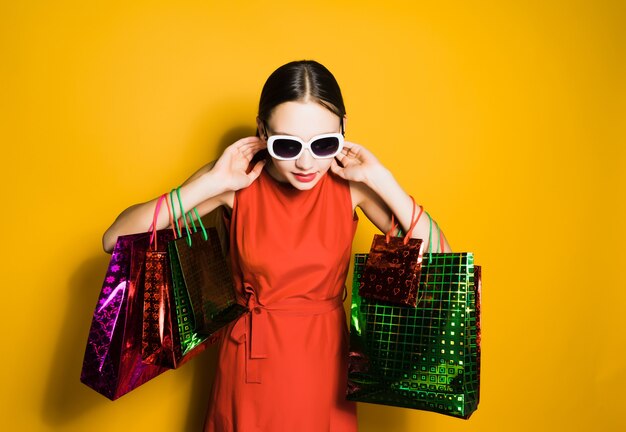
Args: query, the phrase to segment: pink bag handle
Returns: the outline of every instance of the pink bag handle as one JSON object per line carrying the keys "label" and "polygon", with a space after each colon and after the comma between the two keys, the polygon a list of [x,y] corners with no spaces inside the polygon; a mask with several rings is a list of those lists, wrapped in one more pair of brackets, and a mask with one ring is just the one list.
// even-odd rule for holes
{"label": "pink bag handle", "polygon": [[[421,217],[423,211],[423,206],[419,205],[420,211],[416,219],[414,219],[415,215],[415,209],[416,205],[413,197],[410,196],[413,206],[411,219],[412,221],[411,225],[404,238],[403,243],[406,245],[411,237],[412,232]],[[391,228],[386,234],[386,242],[389,243],[391,236],[392,231],[397,228],[394,217],[392,212],[391,226],[392,224]]]}
{"label": "pink bag handle", "polygon": [[167,194],[163,194],[158,199],[153,217],[153,221],[149,229],[151,233],[150,242],[150,246],[153,246],[153,250],[157,251],[158,246],[157,241],[156,228],[158,217],[163,200],[165,200],[166,206],[168,213],[171,228],[174,235],[174,239],[177,239],[176,231],[174,228],[174,223],[172,213],[170,209],[170,204],[168,199]]}
{"label": "pink bag handle", "polygon": [[150,225],[149,230],[151,233],[150,242],[150,246],[154,245],[153,251],[157,251],[157,240],[156,229],[157,221],[162,202],[166,199],[166,194],[162,194],[159,198],[156,204],[155,211],[154,211],[152,224]]}

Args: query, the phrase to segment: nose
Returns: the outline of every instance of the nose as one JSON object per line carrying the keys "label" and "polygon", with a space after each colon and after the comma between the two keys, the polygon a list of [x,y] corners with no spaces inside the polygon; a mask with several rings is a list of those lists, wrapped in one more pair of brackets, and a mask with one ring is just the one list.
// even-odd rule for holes
{"label": "nose", "polygon": [[311,169],[313,166],[313,162],[314,158],[313,157],[308,149],[305,149],[298,159],[296,161],[295,166],[299,169],[303,171],[307,171]]}

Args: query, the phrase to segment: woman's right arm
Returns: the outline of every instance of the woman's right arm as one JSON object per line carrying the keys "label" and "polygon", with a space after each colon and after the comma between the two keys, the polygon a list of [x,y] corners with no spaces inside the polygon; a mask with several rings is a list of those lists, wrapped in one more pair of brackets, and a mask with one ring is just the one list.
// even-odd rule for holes
{"label": "woman's right arm", "polygon": [[[250,172],[247,172],[250,162],[255,154],[265,145],[258,137],[247,137],[236,142],[227,148],[219,159],[204,166],[185,181],[180,189],[181,200],[186,211],[196,207],[201,217],[222,205],[232,203],[232,197],[235,191],[249,186],[259,175],[264,165],[263,161],[257,163]],[[147,202],[136,204],[124,210],[104,233],[102,241],[104,250],[108,253],[112,251],[119,236],[147,231],[152,222],[155,208],[158,197]],[[159,213],[156,229],[162,229],[169,225],[169,218],[166,206],[162,206]]]}

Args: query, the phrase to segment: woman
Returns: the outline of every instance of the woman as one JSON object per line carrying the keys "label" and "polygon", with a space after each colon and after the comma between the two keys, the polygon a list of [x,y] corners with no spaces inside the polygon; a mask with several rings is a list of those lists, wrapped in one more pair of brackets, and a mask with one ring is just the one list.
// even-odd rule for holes
{"label": "woman", "polygon": [[[388,170],[364,147],[343,140],[346,123],[346,113],[340,89],[333,75],[322,65],[313,61],[297,61],[281,66],[269,77],[262,91],[257,120],[257,136],[244,138],[229,146],[218,160],[200,169],[183,184],[180,195],[186,209],[196,207],[202,216],[222,205],[232,210],[230,217],[230,253],[238,301],[251,309],[249,313],[227,327],[221,334],[218,366],[205,426],[206,431],[355,431],[357,427],[355,403],[345,400],[348,334],[342,302],[356,222],[356,206],[382,231],[390,230],[392,213],[406,230],[411,224],[413,203]],[[150,224],[157,199],[125,209],[103,236],[104,250],[111,251],[118,235],[144,231]],[[429,242],[429,217],[421,217],[412,236]],[[157,229],[163,229],[168,223],[167,209],[162,209]],[[266,148],[270,155],[260,159]],[[450,248],[444,238],[444,251]]]}

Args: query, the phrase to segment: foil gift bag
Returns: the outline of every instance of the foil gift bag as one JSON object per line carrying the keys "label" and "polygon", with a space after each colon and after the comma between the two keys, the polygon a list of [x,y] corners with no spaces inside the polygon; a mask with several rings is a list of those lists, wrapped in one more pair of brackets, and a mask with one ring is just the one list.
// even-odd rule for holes
{"label": "foil gift bag", "polygon": [[178,337],[176,341],[178,348],[177,355],[174,360],[174,367],[178,367],[205,350],[210,343],[208,336],[199,334],[196,330],[195,319],[191,305],[190,297],[185,284],[184,279],[174,244],[171,241],[168,245],[170,268],[171,272],[173,308],[175,312]]}
{"label": "foil gift bag", "polygon": [[416,307],[401,306],[361,297],[356,288],[360,285],[367,259],[367,254],[356,254],[351,310],[350,345],[347,398],[351,400],[431,411],[461,418],[468,418],[477,408],[479,400],[480,360],[480,267],[474,266],[472,253],[425,253],[423,259],[419,286],[420,300]]}
{"label": "foil gift bag", "polygon": [[[193,334],[206,336],[212,335],[248,310],[236,302],[233,279],[222,250],[219,236],[217,230],[212,227],[206,230],[196,212],[196,219],[201,227],[199,231],[192,220],[192,230],[187,222],[187,218],[183,218],[186,226],[186,235],[168,244],[170,255],[170,261],[175,290],[175,301],[180,305],[183,328],[181,332],[181,339],[194,338]],[[185,214],[179,197],[180,213]]]}
{"label": "foil gift bag", "polygon": [[392,237],[391,233],[395,228],[392,215],[392,229],[385,235],[375,235],[372,244],[359,286],[359,295],[365,298],[416,307],[422,259],[422,252],[423,240],[411,238],[412,231],[422,214],[423,210],[422,206],[416,220],[415,217],[415,205],[413,201],[413,208],[412,223],[404,238]]}
{"label": "foil gift bag", "polygon": [[[142,359],[144,363],[173,368],[177,367],[182,355],[173,295],[173,289],[167,247],[164,242],[158,243],[158,236],[152,236],[149,250],[146,253],[145,265],[142,340]],[[172,214],[168,203],[167,208],[171,223],[172,238],[176,238],[176,233],[174,229]]]}
{"label": "foil gift bag", "polygon": [[174,303],[168,256],[167,251],[157,251],[151,250],[147,252],[145,268],[144,299],[142,343],[142,359],[145,363],[154,364],[171,368],[175,368],[177,364],[176,359],[181,357],[180,344],[175,342],[179,339],[175,311],[172,307]]}
{"label": "foil gift bag", "polygon": [[193,328],[200,334],[211,335],[248,310],[236,302],[233,280],[225,260],[222,254],[218,235],[214,227],[206,230],[207,238],[203,238],[202,233],[192,233],[189,237],[192,241],[192,246],[188,246],[187,242],[183,239],[179,239],[171,243],[174,258],[177,262],[182,279],[178,281],[183,283],[189,296],[190,304],[189,312],[193,314]]}
{"label": "foil gift bag", "polygon": [[[141,350],[142,336],[144,264],[150,241],[150,234],[144,233],[118,237],[109,265],[94,313],[90,329],[81,374],[81,381],[85,384],[112,400],[116,399],[167,370],[166,368],[143,363]],[[164,242],[173,238],[170,230],[157,231],[157,236]]]}
{"label": "foil gift bag", "polygon": [[[217,331],[236,317],[229,319],[223,314],[215,317],[211,320],[204,320],[213,326],[209,331],[200,331],[196,322],[196,317],[179,258],[176,242],[172,241],[168,245],[168,255],[171,285],[169,291],[160,291],[162,296],[158,298],[159,304],[169,301],[169,307],[172,314],[173,332],[173,346],[172,355],[165,361],[159,359],[160,364],[173,368],[178,368],[202,352],[211,344],[217,340]],[[207,237],[219,242],[215,228],[211,227],[206,229]],[[212,267],[215,267],[215,263],[205,263],[204,266],[210,271]],[[197,241],[201,241],[202,237],[191,235]]]}

